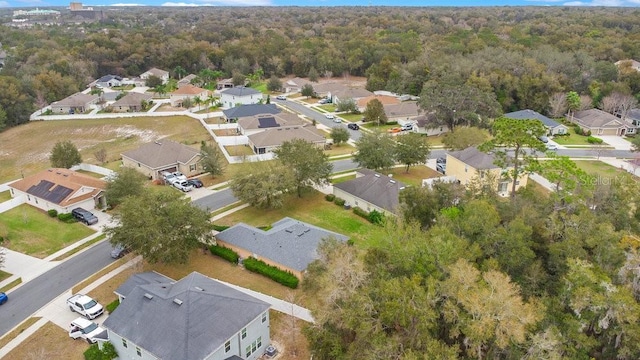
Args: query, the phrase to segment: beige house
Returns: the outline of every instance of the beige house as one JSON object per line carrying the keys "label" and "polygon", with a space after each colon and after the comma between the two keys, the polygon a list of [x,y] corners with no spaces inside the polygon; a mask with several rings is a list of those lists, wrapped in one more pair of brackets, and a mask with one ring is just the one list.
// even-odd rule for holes
{"label": "beige house", "polygon": [[420,111],[419,107],[416,102],[410,101],[394,104],[385,105],[384,108],[385,113],[389,121],[395,121],[402,125],[405,123],[416,123],[415,119],[420,115]]}
{"label": "beige house", "polygon": [[567,115],[568,120],[580,126],[583,130],[587,130],[591,131],[592,135],[616,135],[621,136],[627,133],[628,124],[626,124],[620,119],[613,115],[599,109],[589,109],[587,110],[579,111]]}
{"label": "beige house", "polygon": [[313,84],[314,91],[318,97],[325,97],[332,98],[332,94],[347,89],[345,85],[340,82],[329,82],[323,83]]}
{"label": "beige house", "polygon": [[310,81],[299,77],[295,77],[286,81],[283,86],[283,88],[284,92],[289,93],[299,92],[301,91],[303,86],[307,84],[314,84]]}
{"label": "beige house", "polygon": [[148,102],[152,99],[152,95],[145,93],[130,92],[115,102],[109,107],[116,112],[139,112],[143,111],[143,102]]}
{"label": "beige house", "polygon": [[244,135],[250,135],[274,128],[283,129],[302,126],[308,123],[298,116],[298,115],[290,113],[278,113],[276,114],[262,114],[238,118],[237,122],[238,124],[238,131]]}
{"label": "beige house", "polygon": [[[510,196],[512,181],[506,177],[506,172],[512,168],[503,169],[494,164],[496,156],[479,151],[476,147],[470,147],[460,151],[449,152],[446,156],[446,175],[455,177],[461,184],[466,186],[475,181],[490,181],[495,184],[491,184],[500,196]],[[528,173],[521,174],[516,184],[516,191],[527,185]]]}
{"label": "beige house", "polygon": [[428,114],[423,114],[419,115],[413,119],[415,125],[414,126],[413,131],[417,132],[417,133],[429,136],[437,136],[445,133],[449,131],[448,127],[437,123],[436,115],[433,112]]}
{"label": "beige house", "polygon": [[106,186],[106,182],[102,180],[67,169],[59,168],[52,168],[24,178],[8,185],[12,197],[23,197],[27,204],[46,211],[54,209],[59,213],[70,213],[75,207],[81,207],[89,211],[106,207],[106,200],[104,196],[104,190]]}
{"label": "beige house", "polygon": [[81,93],[76,93],[66,98],[51,104],[51,112],[58,114],[69,114],[84,113],[88,111],[92,105],[95,105],[99,100],[99,96]]}
{"label": "beige house", "polygon": [[365,110],[368,103],[373,100],[376,99],[381,102],[382,106],[395,105],[400,104],[400,100],[395,96],[383,95],[372,95],[374,96],[369,96],[362,98],[357,101],[357,105],[358,109],[362,112]]}
{"label": "beige house", "polygon": [[178,88],[180,88],[187,85],[191,85],[191,81],[196,78],[197,78],[197,75],[193,74],[190,74],[178,80],[177,84]]}
{"label": "beige house", "polygon": [[284,128],[272,128],[248,136],[248,142],[255,154],[264,154],[272,152],[285,142],[294,140],[295,139],[301,139],[309,142],[315,145],[319,148],[323,149],[326,143],[326,140],[322,132],[313,126],[309,125],[307,126],[303,126]]}
{"label": "beige house", "polygon": [[354,207],[358,207],[368,212],[375,210],[388,215],[395,215],[399,204],[399,195],[400,191],[406,188],[405,184],[392,178],[368,169],[359,169],[356,173],[356,179],[350,180],[333,185],[333,193],[335,196],[345,200],[345,204]]}
{"label": "beige house", "polygon": [[160,174],[164,171],[172,172],[179,171],[189,177],[200,174],[204,171],[199,163],[201,157],[200,153],[197,149],[166,139],[156,141],[145,144],[138,148],[121,154],[123,166],[126,166],[134,168],[152,180],[157,180],[162,178]]}
{"label": "beige house", "polygon": [[163,84],[167,83],[169,79],[169,72],[167,71],[156,68],[152,68],[140,75],[140,79],[145,80],[145,81],[150,78],[148,77],[155,76],[162,80]]}
{"label": "beige house", "polygon": [[339,90],[331,92],[328,95],[332,100],[334,104],[338,104],[342,100],[353,99],[357,103],[360,99],[373,96],[375,95],[371,92],[362,88],[344,88]]}
{"label": "beige house", "polygon": [[195,99],[198,98],[202,101],[206,101],[209,95],[209,91],[192,85],[190,83],[179,88],[170,94],[170,98],[171,106],[176,107],[182,107],[185,100],[188,99],[191,101],[191,106],[195,106]]}

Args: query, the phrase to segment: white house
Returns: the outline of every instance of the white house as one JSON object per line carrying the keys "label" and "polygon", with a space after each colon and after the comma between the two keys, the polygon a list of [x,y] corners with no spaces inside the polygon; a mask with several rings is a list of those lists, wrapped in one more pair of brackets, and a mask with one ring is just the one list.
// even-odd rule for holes
{"label": "white house", "polygon": [[156,68],[152,68],[147,71],[143,73],[140,75],[140,79],[145,80],[145,81],[151,76],[155,76],[161,79],[164,85],[168,82],[169,78],[169,72],[167,71]]}
{"label": "white house", "polygon": [[251,88],[241,87],[236,87],[227,89],[221,91],[221,100],[223,108],[231,108],[239,105],[258,104],[262,99],[262,93],[256,90]]}

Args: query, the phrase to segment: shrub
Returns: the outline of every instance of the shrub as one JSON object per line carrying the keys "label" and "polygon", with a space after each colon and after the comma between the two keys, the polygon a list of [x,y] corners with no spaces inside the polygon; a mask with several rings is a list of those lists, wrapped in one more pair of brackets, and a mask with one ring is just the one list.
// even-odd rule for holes
{"label": "shrub", "polygon": [[341,198],[337,197],[335,197],[334,202],[337,205],[343,207],[345,203],[345,200]]}
{"label": "shrub", "polygon": [[247,270],[264,275],[277,282],[283,285],[294,289],[298,287],[299,279],[294,275],[291,272],[282,270],[274,266],[269,265],[262,261],[254,258],[250,257],[242,261],[244,266]]}
{"label": "shrub", "polygon": [[48,215],[53,218],[57,217],[58,215],[58,214],[57,210],[53,209],[51,209],[47,211]]}
{"label": "shrub", "polygon": [[67,223],[71,223],[76,222],[76,220],[71,213],[60,213],[56,215],[60,221]]}
{"label": "shrub", "polygon": [[213,224],[212,226],[214,230],[218,231],[220,231],[218,232],[223,231],[229,228],[229,226],[217,225]]}
{"label": "shrub", "polygon": [[574,132],[579,135],[583,135],[583,131],[581,127],[577,125],[575,125],[574,128]]}
{"label": "shrub", "polygon": [[84,356],[85,360],[110,360],[114,359],[118,357],[118,355],[113,345],[109,342],[104,342],[102,351],[99,349],[98,344],[93,344],[84,352]]}
{"label": "shrub", "polygon": [[112,302],[106,305],[105,307],[108,312],[108,313],[112,313],[119,305],[120,303],[118,299],[117,299]]}
{"label": "shrub", "polygon": [[372,223],[378,225],[379,225],[383,224],[384,220],[384,214],[376,210],[372,210],[369,214],[368,216],[368,220]]}
{"label": "shrub", "polygon": [[353,210],[354,213],[359,216],[368,220],[369,215],[370,214],[361,208],[359,207],[354,207]]}
{"label": "shrub", "polygon": [[325,199],[330,202],[333,202],[335,198],[335,195],[331,194],[327,194],[326,196],[325,194]]}
{"label": "shrub", "polygon": [[592,136],[588,136],[587,141],[588,143],[593,144],[602,144],[603,142],[603,140],[599,138],[596,138]]}
{"label": "shrub", "polygon": [[210,252],[214,255],[218,256],[234,264],[237,264],[239,259],[239,255],[234,251],[228,248],[216,245],[211,245],[209,248]]}

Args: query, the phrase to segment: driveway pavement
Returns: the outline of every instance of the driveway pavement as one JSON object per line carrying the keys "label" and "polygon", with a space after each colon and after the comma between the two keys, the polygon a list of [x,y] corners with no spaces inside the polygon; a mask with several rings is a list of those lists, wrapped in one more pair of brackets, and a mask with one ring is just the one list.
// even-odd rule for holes
{"label": "driveway pavement", "polygon": [[612,146],[617,150],[625,150],[629,151],[632,149],[632,145],[630,142],[619,136],[614,136],[608,135],[610,136],[600,135],[593,135],[594,137],[602,139],[604,142]]}

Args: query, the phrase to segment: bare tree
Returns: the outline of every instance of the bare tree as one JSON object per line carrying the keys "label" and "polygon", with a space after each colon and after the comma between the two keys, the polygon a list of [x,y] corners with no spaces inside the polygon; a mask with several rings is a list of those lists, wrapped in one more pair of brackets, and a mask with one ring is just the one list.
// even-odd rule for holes
{"label": "bare tree", "polygon": [[100,163],[104,164],[106,162],[107,158],[107,153],[106,149],[102,148],[93,153],[95,157]]}
{"label": "bare tree", "polygon": [[593,108],[593,102],[591,97],[587,95],[580,95],[580,106],[579,110],[587,110]]}
{"label": "bare tree", "polygon": [[550,115],[556,118],[563,117],[567,110],[566,93],[556,93],[551,96],[549,100],[550,110]]}
{"label": "bare tree", "polygon": [[637,106],[637,102],[636,98],[630,95],[615,92],[603,98],[601,102],[600,106],[602,110],[620,117],[625,120],[628,113],[631,109]]}

